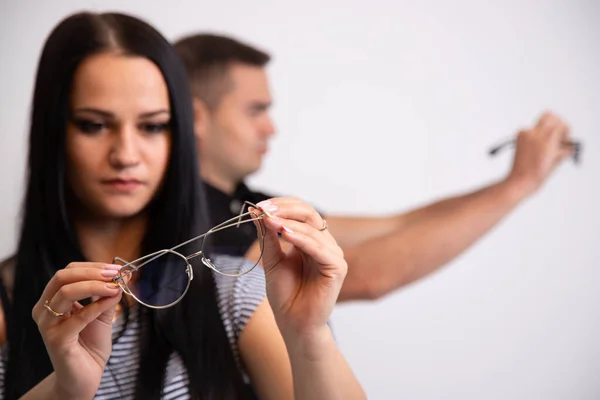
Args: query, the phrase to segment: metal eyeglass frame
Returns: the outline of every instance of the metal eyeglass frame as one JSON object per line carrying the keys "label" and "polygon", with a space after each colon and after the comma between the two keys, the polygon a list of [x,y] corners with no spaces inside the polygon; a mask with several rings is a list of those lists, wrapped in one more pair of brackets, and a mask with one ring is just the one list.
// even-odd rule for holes
{"label": "metal eyeglass frame", "polygon": [[[582,147],[582,143],[579,141],[564,141],[560,144],[567,147],[572,147],[573,151],[572,157],[575,164],[580,164],[581,160]],[[504,149],[515,145],[515,139],[511,139],[505,141],[494,147],[489,150],[489,155],[494,156]]]}
{"label": "metal eyeglass frame", "polygon": [[[139,303],[147,307],[155,309],[163,309],[168,308],[178,303],[186,294],[193,279],[193,270],[188,261],[192,259],[200,256],[203,264],[214,271],[222,275],[232,277],[238,277],[246,274],[252,271],[260,262],[263,257],[265,229],[264,225],[260,222],[265,214],[259,207],[252,203],[245,201],[238,216],[225,221],[220,224],[213,227],[205,233],[190,239],[171,248],[157,251],[139,258],[133,261],[128,262],[119,257],[114,257],[113,264],[118,261],[124,264],[120,270],[118,275],[113,278],[113,281],[118,284],[124,293],[132,297]],[[260,253],[258,260],[252,267],[245,271],[237,274],[230,274],[219,271],[210,259],[205,256],[205,245],[206,241],[202,241],[201,250],[190,255],[186,256],[174,250],[197,240],[206,238],[211,234],[232,227],[238,227],[243,223],[256,222],[259,239]],[[138,298],[128,286],[126,278],[134,272],[150,262],[160,257],[169,253],[182,258],[185,263],[188,280],[186,287],[182,294],[173,302],[163,306],[157,306],[146,303]],[[259,212],[250,211],[244,212],[246,206],[252,206]],[[242,218],[249,216],[251,217],[242,221]]]}

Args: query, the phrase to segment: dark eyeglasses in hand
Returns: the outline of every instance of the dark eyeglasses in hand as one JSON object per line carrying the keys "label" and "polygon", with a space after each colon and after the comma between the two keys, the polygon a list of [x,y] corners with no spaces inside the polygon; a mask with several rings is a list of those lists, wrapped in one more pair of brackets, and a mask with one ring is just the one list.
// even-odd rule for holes
{"label": "dark eyeglasses in hand", "polygon": [[[573,153],[572,157],[575,164],[580,164],[581,161],[582,143],[578,141],[565,141],[561,144],[566,147],[572,147]],[[489,151],[489,156],[494,156],[500,152],[504,149],[515,145],[515,139],[511,139],[503,142],[496,146],[492,147]]]}

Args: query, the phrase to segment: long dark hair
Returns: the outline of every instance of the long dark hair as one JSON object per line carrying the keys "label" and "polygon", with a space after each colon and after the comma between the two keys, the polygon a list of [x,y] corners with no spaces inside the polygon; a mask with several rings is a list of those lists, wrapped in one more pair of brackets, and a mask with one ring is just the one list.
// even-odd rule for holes
{"label": "long dark hair", "polygon": [[[134,56],[142,56],[154,62],[162,72],[170,94],[172,143],[170,161],[162,187],[147,210],[149,223],[142,245],[144,253],[171,247],[208,229],[203,188],[199,178],[193,132],[193,112],[190,92],[185,70],[177,54],[167,40],[151,26],[131,16],[113,13],[101,14],[79,13],[62,20],[48,37],[39,62],[32,105],[28,161],[28,178],[22,214],[22,224],[15,261],[15,276],[12,308],[6,312],[9,353],[5,382],[5,399],[18,398],[52,372],[52,366],[37,327],[31,317],[31,310],[40,297],[46,284],[56,271],[71,262],[84,260],[66,205],[69,190],[66,184],[66,158],[65,135],[69,96],[74,73],[81,61],[93,54],[104,51],[117,51]],[[180,355],[188,372],[192,397],[210,399],[243,398],[245,390],[218,311],[214,282],[208,268],[198,266],[189,292],[179,304],[159,313],[145,308],[141,311],[142,325],[150,327],[141,338],[141,357],[135,397],[142,399],[160,398],[166,364],[173,350]]]}

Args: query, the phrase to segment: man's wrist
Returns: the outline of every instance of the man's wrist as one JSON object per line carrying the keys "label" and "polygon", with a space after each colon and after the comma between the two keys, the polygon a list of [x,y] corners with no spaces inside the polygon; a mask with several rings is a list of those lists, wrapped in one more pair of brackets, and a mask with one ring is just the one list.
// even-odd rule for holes
{"label": "man's wrist", "polygon": [[518,177],[513,176],[509,176],[504,180],[499,183],[503,195],[512,205],[516,205],[530,196],[537,190],[537,186],[529,179]]}

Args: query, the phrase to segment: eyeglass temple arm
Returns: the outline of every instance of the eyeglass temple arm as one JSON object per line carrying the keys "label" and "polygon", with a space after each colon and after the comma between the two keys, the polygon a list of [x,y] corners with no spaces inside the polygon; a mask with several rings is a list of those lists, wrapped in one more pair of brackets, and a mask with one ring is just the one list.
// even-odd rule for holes
{"label": "eyeglass temple arm", "polygon": [[[245,213],[241,213],[236,217],[226,221],[212,228],[207,232],[203,234],[189,240],[171,249],[173,250],[184,245],[188,244],[193,241],[206,237],[213,233],[232,227],[239,227],[240,224],[245,223],[261,220],[263,218],[260,216],[254,217],[242,221],[241,219],[246,216],[251,215],[257,215],[252,212],[247,212]],[[201,250],[185,257],[189,260],[198,256],[204,255],[203,251]],[[254,207],[253,203],[245,202],[247,203]]]}
{"label": "eyeglass temple arm", "polygon": [[[563,141],[561,144],[566,147],[573,147],[573,159],[576,164],[579,164],[582,144],[578,141]],[[494,147],[489,150],[489,155],[494,156],[502,150],[510,146],[514,146],[516,141],[513,139],[504,142]]]}
{"label": "eyeglass temple arm", "polygon": [[515,144],[515,140],[508,140],[504,142],[503,142],[498,145],[497,145],[489,150],[489,155],[492,156],[496,155],[499,152],[505,148]]}
{"label": "eyeglass temple arm", "polygon": [[[240,224],[261,220],[262,218],[262,214],[242,221],[242,218],[249,215],[256,215],[256,213],[248,211],[249,212],[244,212],[245,205],[249,205],[257,209],[261,209],[251,202],[245,201],[243,207],[242,207],[238,216],[225,221],[209,230],[205,233],[197,236],[169,249],[171,251],[173,251],[188,244],[197,240],[205,238],[211,234],[234,226],[239,227]],[[134,262],[128,262],[119,257],[115,257],[114,259],[120,261],[126,266],[132,266],[136,269],[140,268],[132,263]],[[184,257],[189,260],[199,256],[204,256],[203,250],[201,250],[190,255]],[[160,254],[146,262],[148,262],[163,254]],[[213,266],[206,264],[210,267],[213,268]]]}
{"label": "eyeglass temple arm", "polygon": [[[192,241],[209,236],[211,234],[234,226],[238,228],[240,224],[245,223],[257,221],[262,219],[261,215],[242,221],[242,217],[249,215],[257,215],[253,212],[248,212],[244,213],[244,206],[243,206],[238,216],[224,222],[212,228],[204,234],[190,240],[176,247],[180,247]],[[205,257],[203,250],[198,251],[185,257],[189,262],[189,260],[202,255],[202,262],[208,267],[216,271],[217,270],[211,260]],[[246,201],[245,203],[258,209],[258,207],[251,203]]]}

